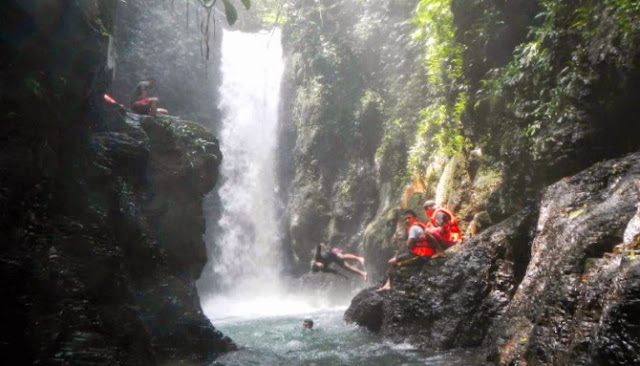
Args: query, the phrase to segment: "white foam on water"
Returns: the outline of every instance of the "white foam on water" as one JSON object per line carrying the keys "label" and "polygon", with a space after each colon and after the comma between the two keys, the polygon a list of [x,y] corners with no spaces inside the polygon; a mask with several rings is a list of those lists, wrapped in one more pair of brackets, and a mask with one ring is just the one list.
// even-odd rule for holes
{"label": "white foam on water", "polygon": [[347,306],[333,306],[319,299],[292,295],[274,294],[259,296],[249,299],[243,294],[237,295],[225,295],[212,297],[208,300],[203,302],[203,309],[205,313],[216,325],[253,319],[270,318],[274,317],[298,315],[304,317],[310,314],[316,314],[325,312],[344,311]]}

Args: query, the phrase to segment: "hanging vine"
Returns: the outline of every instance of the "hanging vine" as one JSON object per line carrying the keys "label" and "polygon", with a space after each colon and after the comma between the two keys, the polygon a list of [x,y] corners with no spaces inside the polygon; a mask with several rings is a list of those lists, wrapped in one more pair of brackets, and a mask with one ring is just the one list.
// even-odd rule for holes
{"label": "hanging vine", "polygon": [[[214,38],[215,36],[215,17],[211,16],[217,2],[217,0],[197,0],[198,4],[205,10],[204,16],[200,22],[199,28],[202,39],[200,49],[201,55],[206,63],[208,63],[210,55],[210,47],[209,43],[210,37],[211,22],[213,21]],[[222,0],[224,6],[225,16],[229,25],[233,25],[237,21],[238,15],[236,8],[231,2],[230,0]],[[188,29],[189,21],[189,7],[191,0],[185,0],[186,6],[186,24]],[[248,11],[251,7],[251,0],[239,0]],[[196,13],[196,23],[199,20],[198,13]],[[174,4],[172,0],[172,8]]]}

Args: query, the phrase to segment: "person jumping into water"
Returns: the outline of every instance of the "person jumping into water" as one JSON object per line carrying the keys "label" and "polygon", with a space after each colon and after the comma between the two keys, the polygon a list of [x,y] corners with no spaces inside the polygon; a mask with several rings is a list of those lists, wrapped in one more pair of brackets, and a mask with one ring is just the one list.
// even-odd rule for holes
{"label": "person jumping into water", "polygon": [[316,254],[312,264],[311,269],[314,273],[319,271],[339,274],[338,271],[329,267],[330,263],[335,263],[345,269],[361,276],[366,283],[368,277],[367,273],[347,263],[346,260],[357,260],[364,266],[365,261],[363,257],[348,253],[346,253],[340,248],[334,248],[328,249],[325,243],[320,243],[316,249]]}

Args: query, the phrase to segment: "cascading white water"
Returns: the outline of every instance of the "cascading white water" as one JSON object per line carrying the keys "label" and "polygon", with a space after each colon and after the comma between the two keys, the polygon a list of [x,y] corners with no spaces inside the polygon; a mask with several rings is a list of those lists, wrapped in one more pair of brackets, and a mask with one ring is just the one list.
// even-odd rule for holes
{"label": "cascading white water", "polygon": [[236,287],[240,284],[251,292],[273,290],[268,286],[276,286],[278,279],[277,247],[280,239],[277,227],[274,196],[276,187],[275,160],[279,94],[283,65],[279,30],[267,33],[244,33],[236,31],[225,31],[222,46],[222,70],[223,80],[220,91],[221,107],[225,116],[220,133],[221,147],[224,159],[221,171],[223,182],[219,190],[222,207],[222,214],[219,224],[221,232],[217,240],[222,253],[215,261],[214,270],[219,274],[224,286]]}
{"label": "cascading white water", "polygon": [[225,31],[222,44],[222,84],[220,88],[221,108],[225,116],[220,131],[220,140],[223,159],[219,191],[221,214],[215,234],[207,237],[209,247],[215,246],[219,249],[213,261],[213,270],[223,292],[204,301],[203,307],[207,315],[213,319],[238,316],[269,314],[279,311],[288,313],[291,306],[282,306],[283,293],[279,277],[281,257],[279,251],[281,237],[276,216],[276,183],[275,166],[280,86],[284,65],[280,40],[280,31],[276,29],[271,32],[247,33],[236,31]]}

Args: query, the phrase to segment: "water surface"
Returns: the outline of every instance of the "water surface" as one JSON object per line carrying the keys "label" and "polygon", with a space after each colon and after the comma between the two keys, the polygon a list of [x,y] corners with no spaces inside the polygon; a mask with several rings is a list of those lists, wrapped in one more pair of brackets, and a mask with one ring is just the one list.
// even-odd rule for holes
{"label": "water surface", "polygon": [[[383,340],[378,336],[354,325],[345,324],[343,320],[344,308],[334,308],[305,314],[265,317],[249,319],[231,318],[214,321],[217,328],[230,337],[242,348],[238,351],[220,357],[213,365],[218,366],[283,365],[327,366],[332,365],[360,365],[375,366],[402,365],[406,366],[421,365],[463,366],[484,365],[481,357],[472,351],[452,351],[441,353],[421,351],[407,344],[394,344]],[[304,318],[312,318],[315,324],[313,330],[306,330],[300,327]]]}

